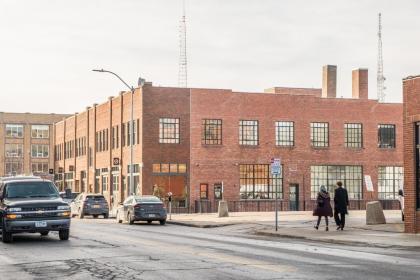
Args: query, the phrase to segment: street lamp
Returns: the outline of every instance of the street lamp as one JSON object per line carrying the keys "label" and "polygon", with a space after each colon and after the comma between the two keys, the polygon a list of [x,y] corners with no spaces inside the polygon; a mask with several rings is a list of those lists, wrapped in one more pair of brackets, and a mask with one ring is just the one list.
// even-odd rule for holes
{"label": "street lamp", "polygon": [[[130,130],[131,134],[130,138],[130,182],[128,191],[129,195],[133,194],[134,187],[133,174],[133,153],[134,131],[134,113],[133,104],[134,92],[135,88],[133,86],[129,86],[120,76],[113,72],[107,70],[101,69],[93,69],[92,71],[96,72],[107,73],[111,74],[118,78],[126,87],[130,89],[131,93],[131,115]],[[138,85],[141,86],[144,84],[144,79],[140,78],[139,79]]]}

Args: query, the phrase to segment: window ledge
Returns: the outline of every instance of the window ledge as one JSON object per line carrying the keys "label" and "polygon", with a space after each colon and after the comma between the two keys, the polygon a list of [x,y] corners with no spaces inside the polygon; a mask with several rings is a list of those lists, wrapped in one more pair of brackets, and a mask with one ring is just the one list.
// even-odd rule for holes
{"label": "window ledge", "polygon": [[222,144],[202,144],[200,145],[204,148],[221,148],[225,146]]}
{"label": "window ledge", "polygon": [[314,150],[326,150],[330,148],[329,146],[325,147],[316,147],[312,146],[310,147]]}
{"label": "window ledge", "polygon": [[254,149],[259,148],[259,145],[239,145],[240,148],[249,148]]}

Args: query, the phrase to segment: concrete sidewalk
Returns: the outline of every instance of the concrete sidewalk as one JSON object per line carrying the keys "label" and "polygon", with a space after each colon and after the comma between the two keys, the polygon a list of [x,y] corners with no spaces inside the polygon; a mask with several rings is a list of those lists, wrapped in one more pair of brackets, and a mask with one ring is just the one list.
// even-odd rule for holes
{"label": "concrete sidewalk", "polygon": [[216,214],[182,214],[172,215],[172,220],[167,223],[189,226],[207,228],[243,224],[255,224],[259,225],[258,229],[254,233],[258,235],[272,236],[303,239],[321,242],[335,243],[353,245],[384,247],[401,247],[420,248],[420,235],[408,234],[403,233],[404,227],[401,217],[401,212],[397,210],[384,211],[388,223],[384,225],[366,225],[365,220],[366,211],[351,211],[346,220],[346,227],[344,231],[337,231],[334,220],[330,218],[330,231],[325,231],[325,224],[323,219],[318,231],[314,229],[316,217],[312,217],[312,212],[307,211],[291,212],[279,212],[279,225],[277,233],[274,229],[274,212],[247,212],[229,213],[230,216],[225,218],[218,218]]}

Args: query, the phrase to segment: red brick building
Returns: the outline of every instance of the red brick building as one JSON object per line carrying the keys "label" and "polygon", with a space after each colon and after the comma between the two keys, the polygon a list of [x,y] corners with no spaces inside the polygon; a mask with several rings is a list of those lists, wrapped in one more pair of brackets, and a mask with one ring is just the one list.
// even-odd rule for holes
{"label": "red brick building", "polygon": [[[357,203],[372,199],[394,201],[402,182],[402,105],[382,103],[368,99],[367,69],[353,70],[353,98],[336,98],[336,67],[330,65],[323,68],[323,89],[288,88],[278,87],[259,93],[235,92],[231,90],[157,87],[147,84],[134,92],[134,163],[136,192],[144,194],[152,194],[154,186],[158,186],[166,192],[171,191],[181,204],[192,205],[199,200],[213,203],[222,197],[230,201],[271,201],[277,195],[284,201],[283,208],[302,209],[306,207],[304,202],[313,199],[320,185],[326,185],[332,190],[337,180],[342,180],[349,191],[351,199]],[[116,201],[122,201],[126,196],[128,182],[129,142],[133,135],[129,130],[131,93],[123,93],[103,104],[97,105],[56,124],[56,171],[62,171],[56,175],[60,185],[71,187],[75,190],[102,192]],[[282,163],[282,175],[272,176],[270,170],[271,158],[280,158]],[[364,175],[370,175],[375,187],[374,193],[367,193],[364,184]]]}
{"label": "red brick building", "polygon": [[404,178],[405,206],[405,231],[409,233],[416,233],[420,232],[420,178],[420,167],[420,105],[420,76],[411,76],[403,79],[403,98],[404,110],[403,114],[404,130],[404,164],[405,174]]}

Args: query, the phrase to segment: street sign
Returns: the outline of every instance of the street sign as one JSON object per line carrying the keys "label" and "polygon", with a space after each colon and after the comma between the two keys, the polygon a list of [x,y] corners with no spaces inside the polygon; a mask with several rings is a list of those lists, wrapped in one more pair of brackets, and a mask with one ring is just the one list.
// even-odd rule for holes
{"label": "street sign", "polygon": [[54,174],[54,169],[49,169],[49,174]]}
{"label": "street sign", "polygon": [[272,158],[271,163],[271,174],[274,175],[280,175],[281,173],[281,159],[279,158]]}
{"label": "street sign", "polygon": [[116,166],[120,164],[119,158],[115,157],[117,158],[113,158],[113,165]]}
{"label": "street sign", "polygon": [[373,184],[371,178],[371,176],[369,175],[365,175],[364,178],[365,178],[366,190],[370,192],[373,192],[374,190]]}

